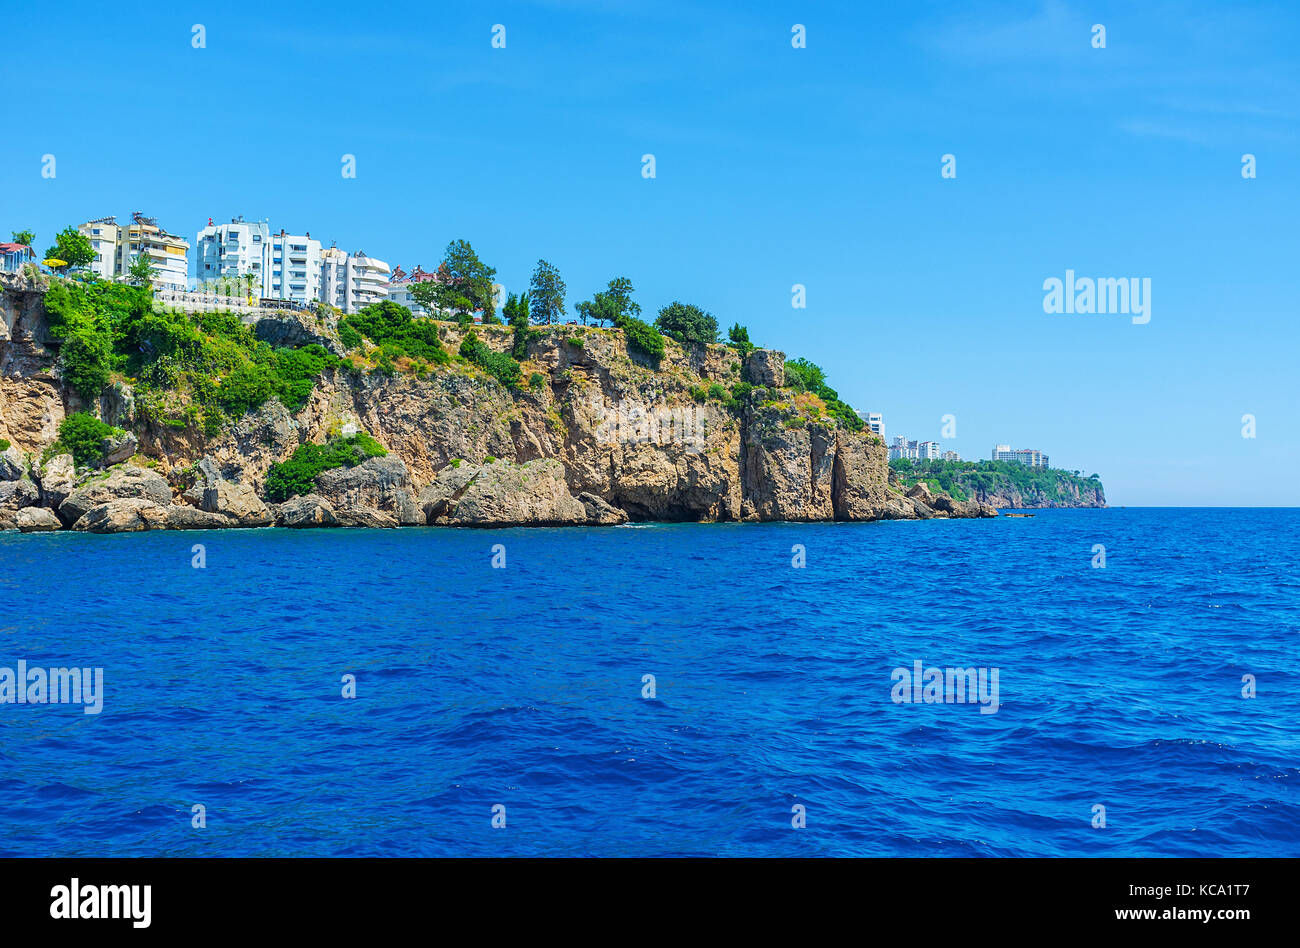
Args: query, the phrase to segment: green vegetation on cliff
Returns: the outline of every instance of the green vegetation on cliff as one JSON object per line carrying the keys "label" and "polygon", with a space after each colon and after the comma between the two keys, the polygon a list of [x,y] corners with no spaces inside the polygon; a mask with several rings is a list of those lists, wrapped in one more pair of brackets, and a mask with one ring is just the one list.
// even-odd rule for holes
{"label": "green vegetation on cliff", "polygon": [[99,462],[104,455],[103,440],[123,433],[113,428],[88,413],[75,412],[66,416],[60,424],[58,431],[58,439],[47,453],[51,456],[56,454],[67,453],[73,457],[76,466],[85,467]]}
{"label": "green vegetation on cliff", "polygon": [[94,400],[116,373],[133,380],[137,411],[143,419],[183,428],[197,423],[211,436],[225,424],[275,397],[293,412],[304,406],[319,373],[339,362],[318,344],[295,349],[275,348],[255,337],[252,329],[232,313],[186,314],[153,308],[151,288],[93,280],[54,282],[44,297],[51,335],[61,341],[58,362],[61,375],[84,400]]}
{"label": "green vegetation on cliff", "polygon": [[332,440],[324,445],[310,444],[300,445],[286,461],[274,464],[269,468],[266,480],[265,495],[268,500],[279,503],[298,495],[305,495],[313,492],[315,478],[324,471],[344,466],[352,467],[370,458],[386,456],[387,450],[367,434],[359,433],[351,436]]}
{"label": "green vegetation on cliff", "polygon": [[1027,500],[1042,504],[1076,504],[1081,497],[1086,500],[1103,496],[1101,481],[1096,473],[1088,476],[1057,469],[1028,467],[1017,462],[999,461],[964,462],[958,461],[894,459],[890,465],[906,488],[922,480],[933,490],[941,490],[960,500],[1018,493]]}

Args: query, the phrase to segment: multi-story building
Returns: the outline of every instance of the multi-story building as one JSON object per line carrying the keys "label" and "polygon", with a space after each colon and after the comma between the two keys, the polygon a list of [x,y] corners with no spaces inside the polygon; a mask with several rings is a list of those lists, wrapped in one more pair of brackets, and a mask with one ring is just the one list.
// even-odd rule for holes
{"label": "multi-story building", "polygon": [[389,300],[410,310],[413,314],[426,315],[428,310],[416,300],[413,291],[417,284],[436,280],[436,275],[425,271],[418,265],[409,274],[399,266],[393,269],[389,278],[387,296]]}
{"label": "multi-story building", "polygon": [[857,413],[864,421],[869,429],[883,440],[885,439],[885,425],[882,413],[877,412]]}
{"label": "multi-story building", "polygon": [[212,281],[243,281],[246,275],[253,275],[252,290],[257,296],[265,296],[269,287],[270,275],[269,271],[271,236],[269,223],[265,221],[245,221],[241,216],[232,219],[228,224],[214,225],[210,218],[208,225],[197,234],[195,275],[198,285],[202,287]]}
{"label": "multi-story building", "polygon": [[889,451],[889,460],[904,459],[916,460],[920,458],[919,449],[919,443],[914,440],[909,440],[901,436],[894,438]]}
{"label": "multi-story building", "polygon": [[1009,445],[1002,444],[994,446],[991,460],[998,461],[1007,461],[1019,463],[1026,466],[1047,468],[1049,464],[1049,457],[1036,449],[1011,449]]}
{"label": "multi-story building", "polygon": [[962,460],[959,454],[953,451],[946,451],[941,454],[941,459],[945,461],[951,461],[958,462]]}
{"label": "multi-story building", "polygon": [[940,458],[940,443],[931,441],[924,441],[917,444],[917,457],[921,460],[936,460]]}
{"label": "multi-story building", "polygon": [[355,255],[348,254],[334,246],[321,251],[320,299],[350,314],[354,313],[365,307],[382,301],[388,298],[390,268],[384,261],[371,257],[359,250]]}
{"label": "multi-story building", "polygon": [[303,304],[311,303],[322,299],[321,287],[323,258],[321,244],[307,233],[301,236],[288,235],[282,230],[270,237],[268,252],[261,268],[264,275],[262,298],[290,300]]}
{"label": "multi-story building", "polygon": [[121,279],[127,275],[131,267],[142,254],[148,259],[154,271],[153,284],[160,288],[184,290],[187,284],[189,243],[185,239],[167,232],[155,220],[135,211],[129,224],[118,225],[114,216],[89,221],[79,226],[78,231],[89,239],[96,255],[89,266],[91,270],[106,279]]}

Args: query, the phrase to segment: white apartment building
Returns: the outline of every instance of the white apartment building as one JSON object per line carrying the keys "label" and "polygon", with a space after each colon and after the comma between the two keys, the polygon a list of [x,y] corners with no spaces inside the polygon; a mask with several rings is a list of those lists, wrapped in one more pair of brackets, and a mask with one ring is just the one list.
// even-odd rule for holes
{"label": "white apartment building", "polygon": [[106,279],[121,279],[127,276],[131,267],[140,255],[146,256],[154,270],[152,282],[155,287],[183,291],[187,286],[189,244],[185,239],[167,232],[155,220],[135,211],[129,224],[119,225],[113,216],[88,221],[78,227],[78,231],[89,239],[96,255],[90,266],[91,271]]}
{"label": "white apartment building", "polygon": [[362,250],[353,255],[332,247],[321,251],[320,299],[350,314],[388,298],[390,268],[386,262],[369,256]]}
{"label": "white apartment building", "polygon": [[1011,449],[1009,445],[994,445],[991,460],[996,461],[1008,461],[1020,463],[1026,466],[1047,468],[1049,464],[1049,457],[1036,449]]}
{"label": "white apartment building", "polygon": [[241,217],[233,218],[229,224],[214,225],[211,220],[196,236],[196,263],[195,276],[200,289],[210,281],[219,280],[241,281],[247,273],[254,276],[252,287],[254,295],[264,296],[268,287],[271,235],[268,221],[246,221]]}
{"label": "white apartment building", "polygon": [[321,244],[307,233],[301,236],[287,235],[282,229],[279,233],[271,235],[267,258],[263,263],[264,283],[263,298],[290,300],[305,304],[323,299],[321,289],[323,258]]}
{"label": "white apartment building", "polygon": [[917,443],[917,458],[921,460],[936,460],[940,458],[941,450],[941,446],[939,442],[927,441]]}
{"label": "white apartment building", "polygon": [[959,454],[953,451],[944,451],[940,458],[945,461],[956,461],[958,462],[962,460]]}
{"label": "white apartment building", "polygon": [[885,424],[883,418],[883,414],[878,412],[857,413],[864,421],[869,429],[883,440],[885,439]]}

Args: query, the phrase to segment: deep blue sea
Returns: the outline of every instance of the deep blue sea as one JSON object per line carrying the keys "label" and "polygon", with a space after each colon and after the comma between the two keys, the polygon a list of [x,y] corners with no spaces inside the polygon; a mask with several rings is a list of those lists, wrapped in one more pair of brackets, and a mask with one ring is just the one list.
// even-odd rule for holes
{"label": "deep blue sea", "polygon": [[[598,529],[162,532],[115,536],[0,534],[0,665],[103,667],[103,713],[65,704],[0,704],[0,856],[722,855],[727,856],[1300,856],[1300,509],[1040,510],[1034,518],[854,524],[653,525]],[[895,703],[892,671],[922,665],[999,669],[999,708],[990,715],[977,703]],[[193,544],[205,545],[206,568],[193,567]],[[344,675],[356,676],[356,698],[342,697]],[[1242,697],[1244,675],[1255,676],[1256,697]],[[504,546],[505,568],[492,568],[494,544]],[[1105,545],[1106,568],[1094,568],[1095,544]],[[204,807],[206,827],[192,827],[193,806]],[[655,698],[643,698],[644,676],[654,675]],[[496,805],[504,806],[505,828],[491,826]]]}

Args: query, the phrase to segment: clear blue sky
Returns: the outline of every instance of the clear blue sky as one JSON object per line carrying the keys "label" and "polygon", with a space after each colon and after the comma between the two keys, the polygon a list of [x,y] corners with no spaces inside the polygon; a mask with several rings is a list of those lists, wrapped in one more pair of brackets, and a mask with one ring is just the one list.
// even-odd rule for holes
{"label": "clear blue sky", "polygon": [[[561,268],[572,303],[626,274],[648,314],[678,298],[749,326],[754,341],[820,362],[846,402],[886,413],[887,434],[936,440],[972,459],[1000,442],[1047,451],[1055,466],[1100,473],[1114,505],[1300,505],[1300,309],[1299,8],[1293,3],[1093,3],[949,4],[592,2],[478,3],[265,3],[78,4],[10,6],[3,15],[8,102],[0,156],[0,233],[32,227],[41,252],[62,225],[141,209],[189,238],[208,220],[242,214],[405,265],[435,266],[449,239],[468,238],[509,289],[522,289],[539,256]],[[1042,282],[1071,268],[1081,276],[1150,277],[1153,318],[1141,327],[1122,316],[1044,315]],[[957,439],[940,439],[941,416],[957,415]],[[1241,178],[1242,154],[1257,155],[1258,179]],[[357,155],[357,179],[341,178],[342,154]],[[790,307],[792,284],[807,286],[807,309]],[[807,49],[791,48],[792,24],[807,26]],[[942,154],[956,155],[957,178],[940,178]],[[642,154],[656,155],[657,179],[641,178]],[[1244,413],[1257,416],[1258,438],[1240,437]],[[41,156],[56,155],[57,178],[41,179]],[[1091,47],[1092,23],[1106,26],[1106,49]],[[490,47],[495,23],[506,25],[506,49]],[[206,49],[191,48],[194,23],[206,26]]]}

